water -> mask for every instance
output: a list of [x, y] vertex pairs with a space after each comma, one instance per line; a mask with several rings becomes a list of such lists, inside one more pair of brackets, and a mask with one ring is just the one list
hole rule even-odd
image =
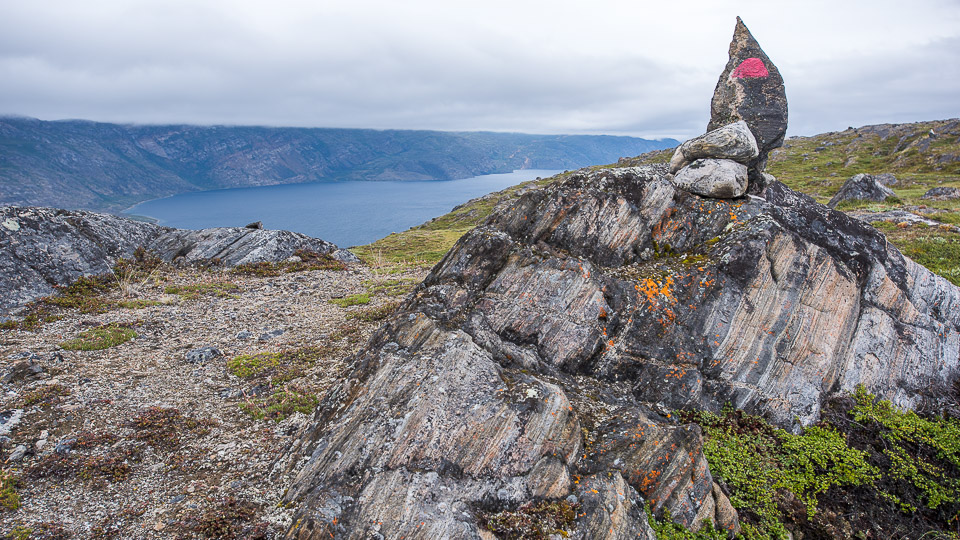
[[529, 169], [457, 180], [420, 182], [382, 182], [364, 181], [330, 182], [229, 189], [187, 193], [140, 203], [123, 212], [154, 218], [162, 225], [190, 229], [214, 227], [241, 226], [261, 220], [265, 228], [290, 230], [326, 240], [343, 247], [366, 244], [395, 232], [402, 231], [448, 212], [454, 207], [471, 199], [539, 177], [545, 178], [562, 171]]

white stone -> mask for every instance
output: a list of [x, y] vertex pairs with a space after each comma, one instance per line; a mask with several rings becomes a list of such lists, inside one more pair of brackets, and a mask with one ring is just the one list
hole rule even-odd
[[746, 192], [747, 184], [747, 167], [740, 163], [725, 159], [698, 159], [681, 169], [673, 178], [673, 183], [679, 188], [701, 196], [719, 198], [734, 198], [742, 196]]

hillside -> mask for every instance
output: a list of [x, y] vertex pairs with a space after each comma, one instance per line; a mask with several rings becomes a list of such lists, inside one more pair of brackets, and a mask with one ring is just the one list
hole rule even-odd
[[116, 212], [144, 200], [190, 191], [333, 180], [446, 180], [527, 168], [570, 169], [674, 145], [674, 140], [653, 141], [631, 137], [536, 135], [510, 133], [246, 127], [156, 126], [123, 125], [82, 121], [43, 121], [26, 118], [0, 118], [0, 205], [29, 205]]
[[[841, 209], [878, 212], [905, 209], [947, 224], [960, 225], [960, 201], [933, 201], [920, 199], [927, 190], [936, 187], [960, 187], [960, 119], [938, 121], [868, 126], [806, 137], [790, 137], [781, 148], [771, 152], [768, 169], [779, 181], [824, 203], [835, 194], [847, 179], [858, 173], [894, 173], [899, 181], [893, 188], [901, 202], [846, 204]], [[570, 172], [547, 179], [529, 182], [473, 200], [427, 223], [352, 250], [363, 258], [376, 253], [395, 261], [422, 259], [428, 262], [437, 262], [459, 237], [483, 221], [498, 203], [512, 201], [528, 189], [567, 179]], [[878, 223], [892, 243], [913, 258], [960, 286], [960, 235], [922, 226], [897, 227], [897, 223]], [[621, 160], [616, 164], [588, 167], [592, 171], [616, 167], [668, 163], [674, 149], [664, 149]], [[890, 218], [882, 216], [877, 221]]]
[[[437, 316], [478, 336], [472, 341], [501, 354], [504, 413], [545, 427], [563, 464], [581, 470], [566, 480], [556, 459], [537, 462], [534, 472], [546, 480], [527, 488], [547, 496], [570, 490], [574, 496], [549, 505], [517, 506], [522, 489], [508, 483], [486, 504], [461, 507], [446, 498], [472, 493], [476, 486], [415, 485], [426, 516], [448, 515], [437, 508], [460, 507], [501, 537], [549, 525], [567, 531], [577, 510], [579, 527], [611, 528], [661, 539], [695, 537], [657, 513], [647, 529], [629, 529], [645, 512], [632, 485], [647, 486], [647, 478], [605, 479], [620, 458], [642, 467], [662, 459], [664, 480], [641, 495], [687, 527], [711, 511], [718, 525], [738, 520], [752, 539], [788, 529], [797, 537], [836, 537], [867, 529], [864, 538], [943, 537], [944, 523], [959, 506], [954, 473], [957, 392], [941, 403], [948, 420], [897, 414], [865, 392], [822, 401], [821, 423], [796, 436], [742, 411], [675, 411], [693, 378], [704, 377], [700, 404], [712, 409], [706, 390], [721, 382], [712, 366], [622, 363], [618, 358], [636, 349], [655, 359], [695, 353], [683, 340], [704, 332], [682, 330], [737, 297], [745, 269], [763, 281], [765, 256], [751, 244], [764, 237], [763, 220], [750, 217], [797, 206], [780, 202], [722, 203], [683, 195], [662, 226], [649, 232], [662, 240], [649, 261], [637, 261], [609, 275], [612, 257], [643, 251], [620, 246], [615, 254], [592, 250], [607, 243], [554, 232], [543, 237], [526, 228], [582, 226], [600, 218], [621, 228], [597, 233], [617, 239], [644, 237], [624, 215], [604, 216], [602, 208], [629, 211], [630, 205], [614, 201], [646, 191], [645, 206], [660, 200], [658, 180], [639, 178], [625, 163], [669, 157], [668, 151], [537, 180], [474, 200], [425, 224], [354, 250], [367, 262], [340, 270], [287, 271], [282, 264], [241, 268], [178, 268], [145, 260], [119, 267], [103, 287], [73, 287], [44, 305], [49, 321], [34, 329], [8, 324], [0, 344], [6, 392], [0, 426], [13, 425], [2, 453], [8, 461], [0, 491], [0, 532], [22, 538], [262, 538], [279, 537], [297, 518], [283, 499], [310, 488], [296, 470], [277, 467], [276, 455], [303, 452], [303, 430], [325, 426], [340, 397], [374, 384], [405, 384], [417, 401], [477, 399], [484, 387], [471, 383], [474, 372], [443, 372], [433, 381], [429, 369], [467, 365], [444, 357], [468, 345], [457, 341], [448, 353], [433, 349], [447, 331], [420, 325]], [[783, 302], [752, 298], [757, 306], [800, 306], [796, 321], [783, 328], [771, 313], [776, 339], [819, 339], [825, 332], [792, 330], [818, 321], [817, 310], [838, 310], [850, 302], [828, 305], [798, 272], [827, 272], [838, 291], [848, 292], [856, 280], [828, 259], [845, 260], [843, 253], [824, 249], [838, 228], [812, 238], [824, 245], [793, 253], [789, 242], [769, 241], [776, 281], [743, 290], [804, 296]], [[779, 356], [763, 357], [761, 364], [743, 361], [744, 384], [796, 385], [806, 395], [821, 376], [778, 376]], [[950, 250], [959, 235], [945, 229], [877, 222], [887, 237]], [[851, 207], [858, 212], [897, 206], [949, 220], [959, 212], [957, 201], [929, 203], [894, 186], [903, 201]], [[639, 399], [663, 402], [650, 409], [614, 394], [619, 378], [647, 372], [663, 383], [633, 389]], [[560, 345], [579, 342], [579, 327], [597, 322], [614, 345], [590, 351]], [[682, 465], [656, 444], [631, 450], [645, 431], [690, 452], [695, 462]], [[483, 293], [499, 300], [475, 305], [496, 323], [491, 328], [459, 315], [464, 299]], [[384, 360], [393, 368], [406, 361], [392, 349], [398, 344], [420, 350], [415, 370], [395, 369], [385, 377], [370, 375]], [[920, 473], [903, 479], [883, 448], [918, 454]], [[497, 223], [474, 233], [419, 287], [415, 287], [460, 237], [486, 220], [497, 207]], [[902, 168], [896, 174], [924, 185], [960, 185], [957, 178]], [[570, 378], [566, 364], [548, 365], [538, 357], [549, 354], [574, 359], [597, 376]], [[504, 237], [499, 227], [517, 239], [544, 237], [557, 244], [531, 243], [509, 255], [497, 247]], [[944, 304], [926, 307], [935, 318], [954, 317], [949, 291], [938, 284]], [[401, 424], [415, 441], [397, 447], [398, 454], [432, 446], [416, 442], [430, 432]], [[571, 409], [579, 416], [582, 450], [570, 455]], [[924, 351], [920, 335], [897, 342], [917, 349], [913, 354], [948, 354], [953, 345]], [[659, 487], [690, 473], [703, 481], [669, 493]], [[492, 260], [507, 264], [512, 277], [487, 282]], [[386, 396], [373, 388], [357, 397], [360, 411]], [[602, 308], [593, 316], [568, 318], [566, 304], [590, 311], [596, 301]], [[878, 246], [868, 227], [849, 237], [866, 247]], [[430, 422], [472, 422], [477, 415], [437, 415]], [[439, 432], [483, 436], [500, 430], [443, 428]], [[706, 501], [696, 516], [680, 501], [689, 495]], [[461, 477], [452, 461], [437, 468], [448, 482]], [[825, 345], [818, 342], [768, 351], [817, 351]], [[931, 284], [921, 268], [906, 263], [914, 282]], [[818, 140], [788, 142], [787, 158]], [[411, 468], [414, 482], [429, 482], [433, 473], [416, 473], [425, 461]], [[798, 416], [771, 408], [782, 427]], [[912, 315], [886, 300], [884, 309], [896, 317]], [[706, 219], [701, 210], [708, 202], [725, 208]], [[925, 333], [926, 324], [895, 326], [900, 331]], [[947, 253], [944, 264], [960, 268], [960, 256]], [[885, 345], [858, 335], [857, 347]], [[392, 425], [403, 420], [396, 409], [383, 417]], [[825, 213], [833, 227], [851, 222]], [[728, 337], [702, 347], [732, 346]], [[901, 263], [887, 259], [894, 280]], [[737, 399], [770, 391], [758, 386]], [[338, 442], [373, 440], [368, 433]], [[746, 252], [759, 266], [741, 266]], [[912, 429], [921, 430], [928, 441], [911, 438]], [[651, 303], [645, 310], [629, 308], [631, 302]], [[819, 301], [807, 319], [803, 305]], [[696, 538], [720, 538], [704, 528]], [[521, 317], [505, 326], [495, 317]], [[726, 336], [746, 336], [731, 325]], [[758, 407], [752, 397], [736, 406]], [[643, 288], [623, 291], [620, 281]], [[871, 391], [882, 396], [884, 378]], [[849, 365], [845, 386], [857, 374]], [[209, 345], [223, 356], [202, 354]], [[789, 234], [810, 234], [803, 225]], [[801, 178], [817, 171], [797, 168]], [[942, 446], [945, 459], [931, 458]]]

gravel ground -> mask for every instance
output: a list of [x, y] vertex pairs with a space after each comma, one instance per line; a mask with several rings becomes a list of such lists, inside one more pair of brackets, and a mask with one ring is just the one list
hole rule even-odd
[[[359, 348], [380, 323], [347, 316], [395, 303], [425, 275], [421, 268], [387, 276], [357, 264], [345, 271], [309, 271], [270, 277], [242, 276], [221, 271], [169, 270], [143, 284], [132, 284], [134, 297], [161, 303], [140, 309], [118, 309], [97, 315], [65, 310], [63, 319], [43, 325], [38, 331], [0, 330], [0, 372], [2, 395], [0, 406], [0, 455], [5, 477], [14, 481], [20, 508], [0, 508], [0, 534], [21, 533], [23, 538], [269, 538], [279, 536], [289, 523], [290, 513], [277, 505], [289, 480], [274, 463], [309, 416], [297, 412], [281, 420], [253, 417], [242, 405], [256, 406], [278, 389], [297, 389], [301, 395], [317, 396], [343, 376], [349, 355]], [[319, 351], [319, 357], [276, 380], [284, 362], [262, 376], [239, 378], [228, 369], [228, 362], [239, 355], [292, 350]], [[58, 345], [84, 330], [113, 322], [134, 329], [138, 337], [105, 350], [67, 351]], [[192, 299], [164, 292], [168, 287], [226, 280], [240, 287], [226, 296], [204, 295]], [[342, 307], [328, 301], [372, 291], [370, 304]], [[188, 352], [213, 346], [223, 356], [190, 360]], [[375, 286], [394, 283], [400, 285], [385, 293]]]

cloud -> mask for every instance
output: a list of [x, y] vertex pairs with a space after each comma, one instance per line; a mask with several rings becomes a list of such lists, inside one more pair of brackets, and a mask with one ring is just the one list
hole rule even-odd
[[116, 122], [237, 124], [623, 134], [688, 137], [705, 129], [715, 79], [723, 67], [735, 16], [740, 13], [785, 77], [791, 109], [791, 133], [810, 133], [861, 122], [917, 120], [957, 115], [960, 15], [956, 2], [931, 2], [905, 10], [900, 2], [711, 2], [655, 7], [643, 2], [504, 1], [500, 0], [448, 2], [416, 0], [398, 3], [367, 0], [311, 2], [197, 1], [52, 1], [5, 3], [0, 12], [0, 111], [46, 118], [84, 118]]

